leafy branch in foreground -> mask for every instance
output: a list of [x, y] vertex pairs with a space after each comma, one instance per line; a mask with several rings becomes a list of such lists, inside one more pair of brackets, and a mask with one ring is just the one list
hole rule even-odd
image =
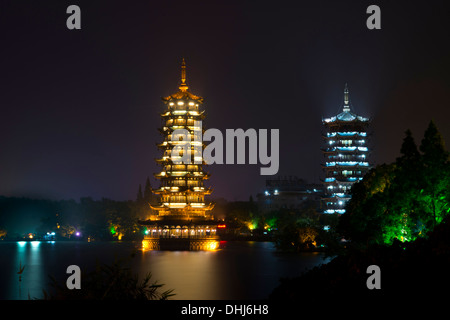
[[44, 290], [44, 299], [53, 299], [66, 300], [70, 299], [81, 300], [165, 300], [174, 295], [173, 290], [160, 291], [164, 285], [156, 282], [151, 282], [152, 273], [148, 273], [140, 282], [137, 275], [133, 275], [130, 268], [121, 267], [120, 262], [115, 262], [111, 265], [103, 265], [99, 266], [93, 271], [85, 275], [81, 275], [81, 289], [75, 289], [71, 290], [67, 288], [66, 284], [59, 283], [51, 276], [51, 285], [54, 289], [54, 293], [50, 294]]

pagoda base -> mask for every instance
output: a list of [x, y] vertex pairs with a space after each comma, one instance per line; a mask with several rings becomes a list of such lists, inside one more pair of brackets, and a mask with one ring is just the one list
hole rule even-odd
[[144, 250], [156, 250], [189, 251], [213, 251], [219, 249], [219, 237], [217, 236], [204, 237], [188, 238], [175, 238], [153, 237], [145, 236], [142, 244]]

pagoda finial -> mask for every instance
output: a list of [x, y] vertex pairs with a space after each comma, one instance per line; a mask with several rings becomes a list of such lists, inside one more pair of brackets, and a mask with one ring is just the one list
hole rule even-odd
[[350, 111], [349, 100], [349, 93], [347, 83], [345, 83], [344, 94], [344, 105], [343, 110], [346, 111]]
[[188, 90], [188, 87], [186, 83], [186, 65], [185, 60], [186, 59], [182, 58], [181, 71], [181, 84], [179, 88], [179, 89], [184, 92]]

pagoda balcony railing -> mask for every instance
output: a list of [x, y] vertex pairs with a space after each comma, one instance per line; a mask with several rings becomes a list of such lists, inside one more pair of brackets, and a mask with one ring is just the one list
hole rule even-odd
[[344, 137], [349, 137], [357, 135], [362, 137], [366, 137], [367, 136], [367, 132], [353, 131], [349, 132], [328, 132], [326, 136], [326, 137], [330, 137], [332, 138], [337, 136]]
[[336, 175], [332, 177], [326, 177], [323, 181], [323, 182], [328, 183], [352, 183], [363, 179], [363, 175], [350, 175], [346, 176], [342, 175]]
[[326, 153], [339, 152], [356, 152], [354, 151], [361, 152], [369, 152], [368, 147], [362, 146], [338, 146], [334, 145], [326, 148], [323, 148], [322, 151]]
[[351, 144], [347, 142], [340, 142], [340, 140], [329, 140], [327, 144], [328, 147], [338, 147], [343, 148], [348, 147], [346, 148], [357, 147], [366, 147], [367, 145], [367, 141], [365, 140], [347, 139], [347, 141], [350, 140], [353, 142]]
[[332, 162], [326, 162], [326, 164], [324, 164], [328, 167], [339, 166], [354, 166], [358, 165], [364, 167], [368, 167], [369, 165], [369, 163], [365, 161], [334, 161]]

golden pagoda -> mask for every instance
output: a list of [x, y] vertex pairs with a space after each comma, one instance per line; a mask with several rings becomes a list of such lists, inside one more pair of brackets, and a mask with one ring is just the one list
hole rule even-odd
[[[156, 160], [161, 166], [162, 170], [154, 176], [161, 181], [160, 187], [152, 191], [160, 197], [159, 205], [150, 205], [151, 212], [147, 220], [139, 222], [147, 228], [143, 243], [144, 249], [150, 249], [163, 250], [168, 249], [183, 250], [210, 250], [218, 248], [217, 224], [210, 212], [213, 208], [213, 203], [205, 203], [205, 195], [211, 194], [211, 189], [204, 186], [204, 180], [209, 179], [209, 174], [202, 169], [206, 164], [202, 156], [202, 152], [205, 146], [201, 140], [195, 138], [202, 135], [204, 131], [201, 124], [204, 117], [204, 111], [199, 110], [203, 103], [203, 98], [190, 93], [186, 80], [186, 65], [183, 58], [181, 69], [181, 81], [178, 92], [162, 99], [166, 107], [166, 111], [160, 115], [163, 121], [163, 126], [159, 129], [164, 138], [162, 142], [156, 145], [162, 150], [162, 157]], [[175, 150], [182, 144], [188, 153], [183, 161], [177, 161]], [[178, 136], [180, 130], [187, 133], [183, 136]], [[177, 153], [177, 157], [183, 155]]]

